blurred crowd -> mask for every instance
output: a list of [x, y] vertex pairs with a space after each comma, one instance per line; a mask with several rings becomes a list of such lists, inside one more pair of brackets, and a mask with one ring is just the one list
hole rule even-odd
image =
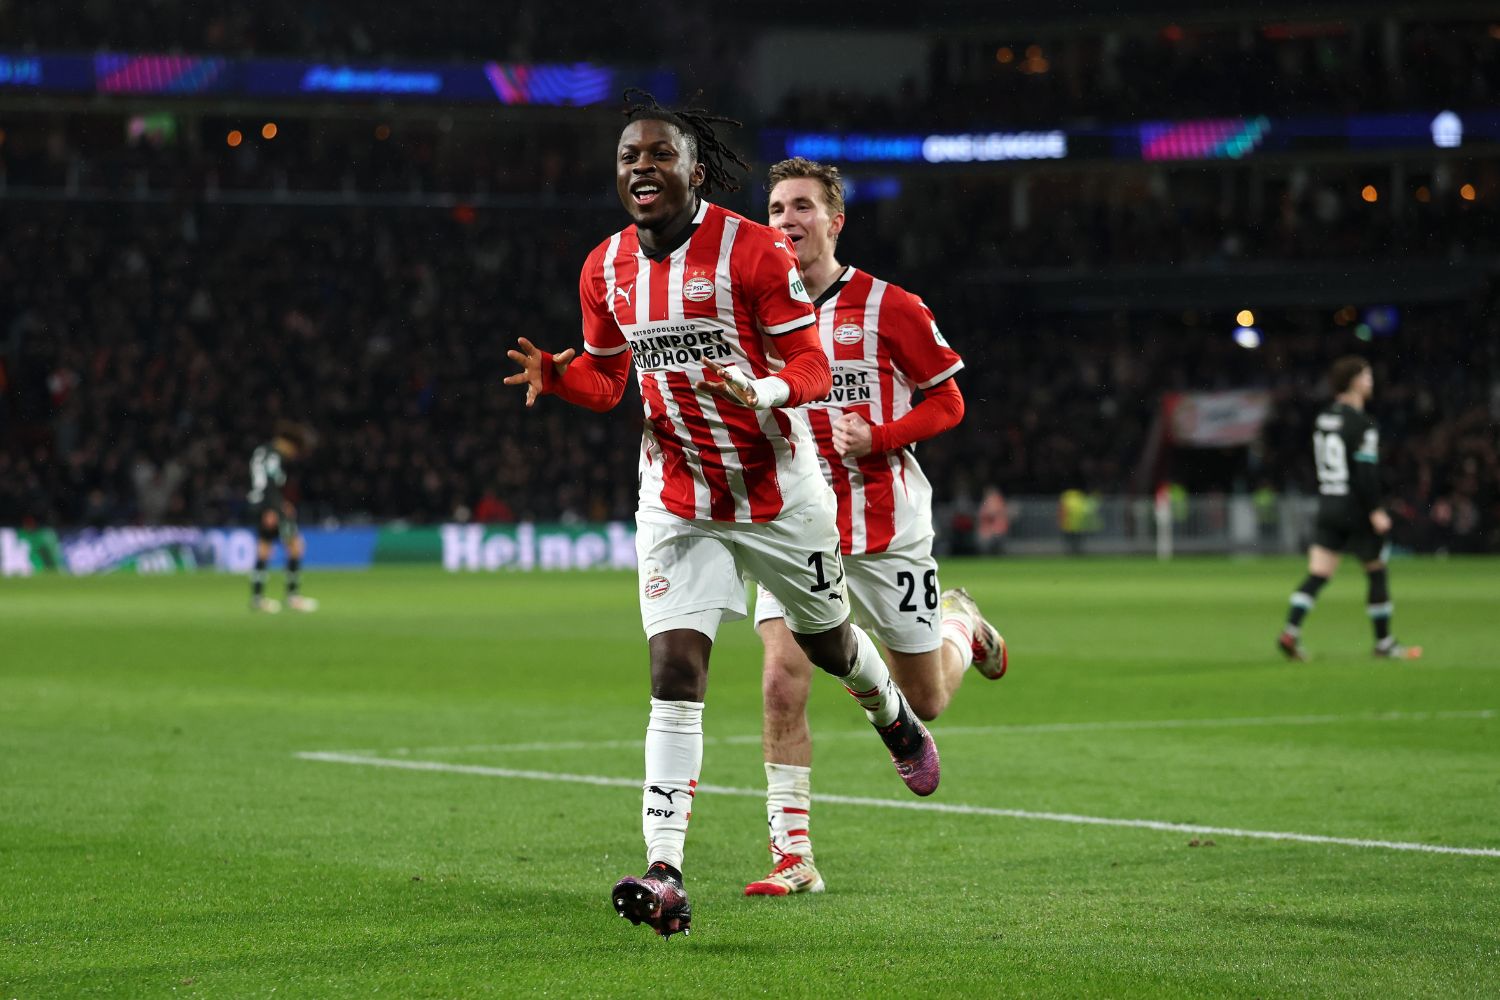
[[[305, 520], [603, 520], [632, 514], [641, 413], [634, 387], [609, 419], [547, 400], [531, 410], [498, 380], [512, 368], [503, 353], [520, 334], [555, 349], [578, 344], [577, 269], [590, 248], [626, 221], [612, 195], [612, 109], [486, 119], [473, 110], [399, 113], [380, 105], [303, 118], [186, 104], [159, 115], [83, 106], [8, 111], [0, 131], [0, 525], [223, 524], [243, 517], [250, 454], [280, 417], [306, 422], [318, 439], [289, 492]], [[998, 525], [997, 495], [1148, 493], [1165, 477], [1194, 492], [1314, 491], [1308, 440], [1330, 359], [1357, 350], [1375, 361], [1386, 480], [1406, 540], [1425, 548], [1500, 550], [1500, 166], [1465, 153], [1360, 164], [1332, 157], [1113, 169], [883, 177], [886, 198], [854, 198], [839, 256], [922, 294], [969, 365], [959, 380], [969, 405], [964, 424], [919, 449], [938, 496]], [[926, 68], [881, 99], [796, 83], [769, 125], [881, 129], [1133, 121], [1143, 118], [1487, 108], [1500, 99], [1500, 24], [1378, 15], [1285, 24], [1257, 18], [1177, 25], [1128, 18], [1027, 34], [973, 26], [938, 17], [914, 39]], [[618, 9], [588, 2], [545, 20], [536, 6], [455, 1], [437, 18], [427, 8], [386, 6], [378, 19], [352, 0], [148, 0], [127, 9], [99, 0], [61, 6], [0, 0], [0, 35], [9, 49], [200, 52], [345, 60], [575, 60], [672, 67], [714, 109], [742, 115], [750, 105], [748, 39], [790, 30], [782, 11], [718, 13], [670, 0], [653, 13], [671, 29], [635, 32], [620, 56]], [[1230, 315], [1145, 301], [1073, 308], [1027, 288], [1105, 275], [1361, 273], [1394, 279], [1409, 265], [1480, 275], [1468, 288], [1406, 301], [1373, 325], [1352, 308], [1258, 309], [1261, 347], [1236, 344]], [[1153, 451], [1163, 392], [1256, 386], [1271, 390], [1275, 413], [1256, 447], [1229, 452]], [[725, 204], [759, 218], [765, 194], [755, 176]], [[843, 16], [833, 9], [807, 14], [820, 26]]]
[[[268, 114], [126, 116], [115, 113], [85, 114], [30, 113], [8, 115], [0, 134], [0, 190], [65, 190], [87, 196], [209, 199], [237, 194], [379, 196], [421, 201], [435, 192], [473, 199], [523, 194], [529, 199], [600, 193], [600, 181], [609, 177], [608, 147], [587, 128], [517, 128], [500, 131], [491, 123], [391, 116], [379, 110], [337, 118], [290, 118]], [[614, 112], [592, 112], [581, 124], [619, 122]]]
[[[1231, 266], [1260, 261], [1317, 260], [1467, 259], [1500, 251], [1500, 163], [1479, 162], [1412, 169], [1393, 187], [1391, 170], [1348, 166], [1288, 167], [1250, 182], [1225, 185], [1225, 173], [1192, 165], [1141, 172], [1065, 176], [1048, 180], [971, 178], [904, 179], [900, 199], [887, 205], [860, 206], [854, 233], [873, 222], [878, 238], [869, 244], [903, 274], [924, 268], [947, 279], [955, 267], [975, 270], [1056, 268], [1077, 270], [1156, 265]], [[1025, 185], [1026, 207], [1017, 208], [1015, 188]], [[921, 205], [921, 225], [912, 225], [912, 205]]]
[[[605, 519], [631, 515], [641, 409], [633, 388], [610, 419], [547, 400], [532, 410], [498, 379], [512, 367], [503, 352], [520, 334], [557, 349], [578, 343], [577, 270], [587, 250], [624, 220], [617, 209], [471, 211], [63, 202], [4, 206], [0, 245], [0, 524], [231, 523], [242, 517], [249, 455], [279, 416], [303, 420], [317, 432], [318, 446], [294, 477], [293, 495], [305, 519]], [[959, 378], [969, 409], [961, 428], [921, 446], [921, 458], [941, 498], [975, 500], [992, 484], [1009, 494], [1144, 491], [1141, 466], [1164, 390], [1266, 386], [1277, 399], [1276, 417], [1250, 457], [1177, 452], [1167, 470], [1195, 490], [1314, 489], [1307, 443], [1327, 361], [1356, 349], [1375, 360], [1388, 485], [1415, 537], [1450, 548], [1500, 547], [1500, 453], [1494, 384], [1500, 368], [1500, 292], [1467, 303], [1402, 307], [1397, 327], [1361, 338], [1322, 309], [1264, 315], [1265, 346], [1249, 351], [1230, 339], [1228, 317], [1142, 310], [1063, 314], [1011, 309], [950, 280], [970, 256], [961, 223], [934, 216], [951, 238], [926, 259], [905, 259], [901, 241], [877, 225], [851, 229], [841, 255], [923, 294], [969, 367]]]
[[704, 90], [720, 109], [743, 115], [758, 101], [749, 91], [756, 38], [810, 29], [901, 31], [921, 52], [923, 69], [883, 95], [812, 84], [791, 87], [771, 124], [795, 127], [885, 129], [1040, 125], [1201, 116], [1334, 114], [1493, 107], [1500, 94], [1500, 27], [1492, 17], [1456, 17], [1399, 5], [1313, 14], [1206, 8], [1195, 17], [1176, 24], [1155, 5], [1122, 6], [1108, 18], [1085, 22], [1082, 12], [1064, 11], [1020, 27], [1024, 15], [973, 4], [869, 12], [855, 23], [837, 8], [806, 10], [790, 21], [781, 8], [749, 6], [719, 9], [670, 0], [652, 6], [648, 31], [625, 9], [591, 0], [571, 4], [566, 18], [538, 5], [449, 0], [438, 18], [422, 5], [385, 5], [377, 18], [357, 0], [266, 0], [248, 5], [215, 0], [149, 0], [122, 8], [105, 0], [52, 4], [0, 0], [0, 35], [8, 49], [173, 52], [343, 60], [598, 62], [639, 67], [671, 65], [683, 75], [686, 92]]
[[315, 454], [295, 478], [304, 516], [449, 519], [493, 492], [518, 516], [549, 520], [565, 513], [594, 517], [628, 510], [633, 493], [634, 447], [620, 457], [621, 421], [585, 421], [555, 406], [522, 417], [522, 396], [499, 385], [506, 347], [521, 333], [549, 342], [577, 339], [576, 268], [588, 246], [542, 211], [506, 217], [506, 229], [441, 212], [276, 210], [201, 206], [185, 209], [72, 205], [6, 209], [0, 252], [0, 314], [9, 319], [5, 424], [10, 446], [0, 453], [0, 522], [91, 524], [157, 520], [217, 523], [235, 520], [243, 506], [248, 458], [279, 416], [306, 421], [319, 437]]
[[[1009, 493], [1059, 497], [1070, 491], [1148, 496], [1159, 482], [1173, 480], [1195, 495], [1269, 491], [1315, 496], [1317, 484], [1311, 450], [1314, 417], [1330, 398], [1324, 378], [1329, 361], [1345, 353], [1360, 353], [1373, 363], [1377, 387], [1370, 409], [1381, 427], [1382, 476], [1403, 544], [1429, 551], [1500, 551], [1500, 285], [1497, 281], [1479, 299], [1456, 305], [1420, 304], [1399, 310], [1399, 329], [1363, 337], [1329, 310], [1264, 310], [1256, 319], [1266, 333], [1262, 347], [1247, 350], [1230, 335], [1233, 319], [1190, 311], [1033, 315], [1009, 329], [986, 325], [981, 314], [939, 313], [946, 335], [970, 362], [960, 381], [969, 407], [965, 421], [955, 430], [923, 444], [919, 453], [942, 498], [972, 512], [990, 485]], [[1162, 448], [1154, 453], [1164, 392], [1269, 389], [1273, 412], [1258, 442], [1247, 449]]]
[[1388, 21], [1373, 13], [1366, 17], [1281, 22], [1258, 18], [1232, 25], [1158, 24], [1000, 34], [972, 30], [938, 33], [929, 41], [925, 79], [912, 78], [886, 98], [876, 100], [838, 90], [799, 88], [786, 95], [775, 124], [816, 129], [967, 129], [985, 125], [1045, 126], [1079, 122], [1118, 123], [1155, 119], [1265, 115], [1362, 114], [1407, 110], [1492, 108], [1500, 94], [1500, 27], [1493, 19]]
[[[881, 238], [872, 244], [905, 274], [938, 260], [951, 276], [955, 238], [964, 242], [960, 269], [1071, 268], [1173, 264], [1226, 265], [1265, 260], [1430, 258], [1437, 261], [1470, 258], [1500, 251], [1500, 162], [1476, 158], [1388, 165], [1324, 163], [1266, 165], [1252, 175], [1196, 164], [1164, 164], [1140, 170], [883, 178], [901, 185], [899, 198], [860, 204], [858, 229], [872, 225]], [[173, 119], [164, 133], [138, 128], [132, 137], [122, 116], [21, 116], [10, 118], [0, 140], [0, 190], [153, 201], [212, 201], [263, 197], [328, 203], [380, 199], [387, 203], [554, 204], [559, 212], [583, 202], [608, 211], [614, 202], [607, 138], [619, 118], [600, 111], [591, 118], [601, 129], [491, 126], [367, 118], [305, 119], [277, 122], [274, 139], [262, 138], [260, 121]], [[752, 214], [762, 211], [760, 175], [755, 173], [727, 204]], [[880, 171], [854, 169], [854, 182], [880, 177]], [[913, 225], [914, 205], [922, 205], [920, 225]], [[747, 152], [751, 135], [734, 137]]]

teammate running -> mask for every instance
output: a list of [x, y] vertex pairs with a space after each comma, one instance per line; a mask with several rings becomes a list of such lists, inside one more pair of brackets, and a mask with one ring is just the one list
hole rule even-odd
[[921, 796], [936, 790], [940, 767], [936, 746], [892, 680], [873, 642], [850, 621], [832, 497], [817, 470], [815, 447], [803, 415], [789, 409], [823, 397], [831, 390], [830, 370], [815, 333], [816, 317], [791, 251], [780, 233], [703, 200], [716, 189], [738, 189], [729, 168], [746, 164], [719, 139], [718, 126], [740, 124], [696, 109], [670, 111], [636, 90], [642, 100], [628, 108], [616, 155], [617, 192], [635, 224], [613, 235], [590, 253], [579, 279], [585, 353], [547, 354], [523, 338], [508, 355], [524, 369], [504, 382], [527, 388], [527, 406], [548, 392], [601, 413], [620, 402], [633, 360], [645, 411], [637, 521], [640, 603], [651, 659], [651, 710], [646, 737], [642, 819], [649, 863], [645, 876], [621, 878], [610, 895], [617, 913], [664, 936], [689, 929], [690, 907], [681, 874], [684, 841], [702, 759], [702, 717], [710, 651], [720, 622], [746, 617], [743, 573], [764, 582], [784, 608], [788, 627], [814, 664], [839, 678], [865, 709], [908, 787]]
[[304, 540], [298, 529], [294, 505], [283, 497], [283, 489], [287, 480], [287, 464], [294, 462], [307, 452], [308, 435], [302, 425], [283, 420], [276, 423], [273, 440], [256, 448], [250, 462], [251, 489], [246, 497], [257, 529], [256, 560], [251, 580], [250, 610], [275, 614], [282, 606], [275, 600], [264, 595], [268, 561], [279, 537], [286, 554], [286, 607], [292, 611], [311, 612], [317, 609], [317, 600], [300, 594], [300, 567], [305, 548]]
[[1375, 422], [1364, 410], [1373, 392], [1373, 375], [1369, 362], [1358, 356], [1346, 356], [1334, 362], [1328, 380], [1337, 397], [1316, 419], [1313, 446], [1320, 495], [1313, 542], [1309, 551], [1308, 576], [1291, 597], [1288, 619], [1277, 641], [1278, 649], [1290, 659], [1302, 662], [1308, 657], [1300, 642], [1301, 623], [1338, 567], [1343, 551], [1358, 557], [1364, 565], [1368, 582], [1367, 612], [1375, 634], [1374, 656], [1402, 660], [1421, 657], [1422, 647], [1401, 645], [1391, 633], [1392, 606], [1387, 575], [1388, 536], [1392, 520], [1380, 504], [1380, 483], [1377, 469], [1379, 433]]
[[[832, 365], [833, 391], [807, 407], [822, 473], [837, 497], [837, 517], [850, 597], [887, 653], [891, 674], [921, 720], [931, 721], [945, 709], [971, 663], [984, 676], [997, 680], [1007, 671], [1006, 643], [962, 588], [941, 593], [932, 548], [931, 489], [910, 448], [958, 424], [965, 406], [954, 377], [964, 364], [944, 339], [925, 303], [905, 290], [838, 262], [835, 245], [845, 224], [843, 182], [838, 168], [795, 157], [770, 169], [769, 222], [793, 243], [817, 313], [820, 342]], [[809, 838], [811, 739], [806, 710], [813, 667], [789, 631], [776, 596], [761, 587], [754, 616], [765, 649], [763, 742], [773, 871], [745, 888], [746, 895], [783, 895], [824, 890]]]

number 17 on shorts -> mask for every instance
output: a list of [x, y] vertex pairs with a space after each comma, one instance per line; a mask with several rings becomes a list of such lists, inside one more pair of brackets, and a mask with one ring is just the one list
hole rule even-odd
[[744, 546], [743, 569], [771, 594], [782, 608], [788, 628], [800, 634], [815, 634], [835, 628], [848, 618], [850, 603], [832, 500], [826, 503], [815, 502], [777, 521], [759, 527], [771, 529]]

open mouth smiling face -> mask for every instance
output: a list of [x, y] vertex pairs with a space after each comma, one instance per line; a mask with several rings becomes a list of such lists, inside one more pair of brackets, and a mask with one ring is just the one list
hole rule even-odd
[[658, 229], [676, 218], [692, 204], [694, 189], [703, 182], [703, 169], [693, 158], [689, 141], [674, 124], [653, 119], [641, 119], [627, 125], [621, 135], [617, 155], [617, 187], [623, 206], [641, 228]]
[[768, 222], [792, 245], [804, 269], [832, 251], [834, 238], [841, 227], [842, 217], [830, 217], [819, 182], [806, 176], [780, 180], [771, 192], [768, 208]]

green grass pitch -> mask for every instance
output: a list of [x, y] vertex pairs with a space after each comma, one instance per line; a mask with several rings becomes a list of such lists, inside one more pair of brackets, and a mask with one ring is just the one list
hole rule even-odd
[[[632, 575], [454, 575], [415, 569], [309, 576], [318, 615], [251, 616], [243, 578], [207, 576], [0, 580], [0, 996], [726, 996], [1495, 997], [1500, 989], [1500, 561], [1398, 561], [1392, 571], [1398, 635], [1428, 648], [1416, 664], [1373, 661], [1358, 569], [1345, 566], [1307, 623], [1311, 664], [1282, 663], [1272, 646], [1300, 561], [949, 561], [943, 583], [968, 586], [1010, 639], [1012, 674], [996, 684], [972, 674], [934, 730], [944, 757], [943, 787], [921, 803], [906, 793], [857, 709], [830, 678], [814, 690], [815, 794], [976, 808], [972, 813], [815, 802], [811, 826], [830, 891], [816, 898], [745, 899], [742, 885], [767, 870], [759, 745], [759, 648], [747, 623], [725, 626], [715, 653], [708, 699], [704, 783], [752, 792], [699, 795], [686, 855], [694, 935], [665, 942], [615, 916], [606, 897], [614, 878], [643, 869], [637, 785], [649, 690]], [[1068, 821], [1039, 813], [1489, 850], [1471, 855]], [[298, 757], [313, 750], [471, 770], [380, 767]], [[596, 776], [625, 783], [590, 785], [546, 775]]]

